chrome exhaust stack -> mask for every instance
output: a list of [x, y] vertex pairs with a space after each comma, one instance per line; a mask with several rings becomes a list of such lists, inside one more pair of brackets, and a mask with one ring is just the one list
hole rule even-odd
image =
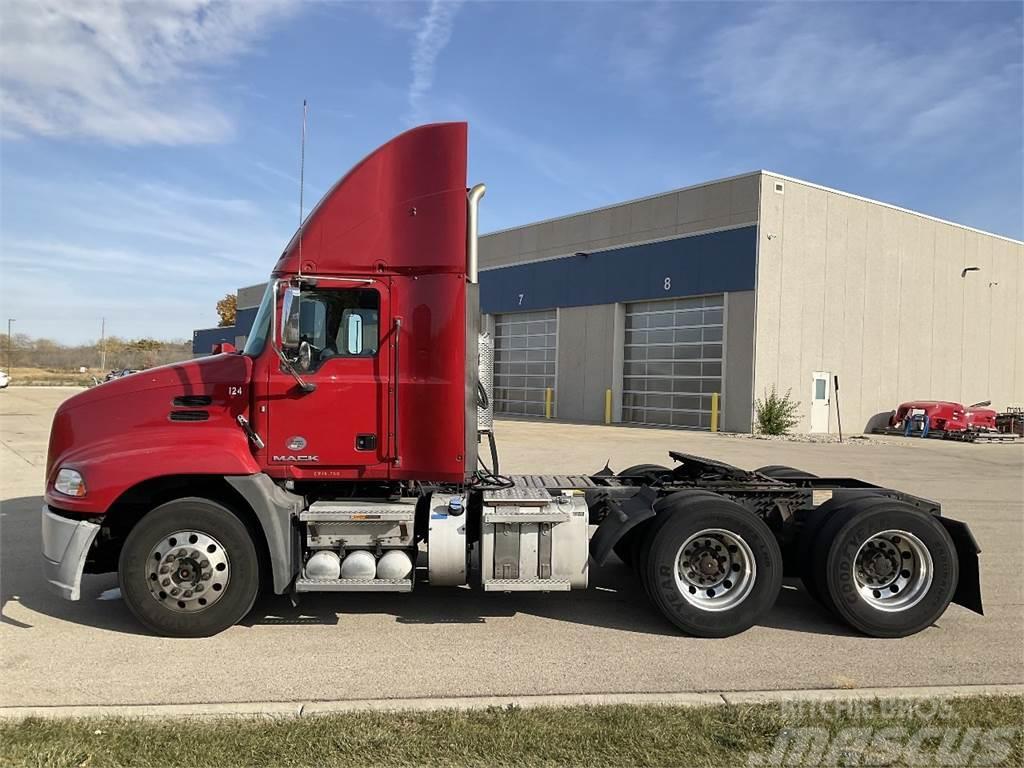
[[467, 269], [466, 276], [469, 284], [478, 284], [478, 268], [479, 260], [478, 237], [479, 202], [486, 192], [486, 184], [480, 183], [473, 186], [467, 194], [468, 207], [467, 228]]
[[486, 190], [485, 184], [476, 184], [467, 193], [466, 269], [465, 334], [465, 406], [464, 467], [467, 480], [475, 475], [478, 462], [479, 425], [481, 414], [478, 407], [480, 382], [480, 327], [481, 323], [478, 270], [479, 259], [478, 242], [479, 203]]

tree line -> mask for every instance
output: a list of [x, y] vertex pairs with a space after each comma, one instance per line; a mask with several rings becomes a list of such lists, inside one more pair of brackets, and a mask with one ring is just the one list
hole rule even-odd
[[37, 368], [58, 371], [77, 371], [82, 367], [95, 371], [130, 369], [142, 369], [190, 359], [192, 354], [192, 342], [185, 340], [159, 340], [150, 338], [126, 339], [114, 336], [106, 338], [104, 342], [97, 341], [76, 345], [68, 345], [46, 338], [33, 338], [26, 334], [15, 333], [8, 341], [7, 334], [0, 334], [0, 356], [5, 369], [8, 364], [13, 368]]

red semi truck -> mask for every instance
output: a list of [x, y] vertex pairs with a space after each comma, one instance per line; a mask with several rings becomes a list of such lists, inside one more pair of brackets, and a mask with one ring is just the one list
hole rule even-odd
[[[484, 186], [466, 189], [467, 125], [451, 122], [410, 129], [367, 156], [325, 195], [279, 257], [244, 349], [149, 370], [91, 388], [65, 401], [55, 414], [48, 452], [41, 552], [47, 581], [66, 599], [78, 600], [83, 573], [117, 572], [124, 601], [143, 626], [163, 636], [210, 636], [245, 617], [261, 590], [296, 598], [306, 592], [410, 592], [421, 586], [473, 586], [486, 592], [550, 592], [586, 588], [589, 568], [602, 566], [614, 553], [633, 569], [655, 607], [684, 632], [705, 637], [735, 635], [759, 621], [776, 601], [784, 574], [799, 576], [814, 597], [852, 627], [879, 638], [909, 635], [934, 623], [952, 600], [981, 613], [978, 548], [966, 524], [941, 516], [938, 503], [850, 478], [824, 478], [778, 465], [753, 471], [673, 451], [674, 468], [641, 464], [618, 473], [500, 476], [490, 423], [490, 349], [478, 330], [477, 213]], [[479, 451], [483, 435], [491, 451]]]

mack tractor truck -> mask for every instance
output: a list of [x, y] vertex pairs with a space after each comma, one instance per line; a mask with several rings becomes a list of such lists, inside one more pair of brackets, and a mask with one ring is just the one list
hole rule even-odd
[[467, 124], [455, 122], [417, 127], [380, 146], [334, 185], [300, 226], [276, 263], [244, 349], [223, 345], [215, 354], [105, 382], [66, 400], [55, 413], [48, 449], [41, 538], [45, 578], [65, 599], [80, 600], [82, 574], [116, 572], [124, 602], [145, 628], [162, 636], [213, 636], [243, 619], [262, 591], [296, 600], [310, 592], [414, 592], [438, 586], [495, 593], [568, 591], [587, 588], [589, 571], [617, 557], [633, 570], [654, 607], [686, 634], [723, 637], [747, 630], [772, 609], [785, 575], [801, 578], [809, 594], [840, 619], [867, 635], [899, 638], [935, 623], [952, 601], [981, 613], [978, 547], [966, 524], [942, 516], [937, 502], [845, 477], [820, 477], [779, 465], [752, 470], [673, 451], [670, 463], [566, 475], [501, 475], [492, 420], [491, 341], [480, 330], [477, 229], [483, 184], [467, 188]]

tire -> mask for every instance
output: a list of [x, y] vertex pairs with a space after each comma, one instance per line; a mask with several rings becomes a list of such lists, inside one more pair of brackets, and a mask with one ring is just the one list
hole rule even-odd
[[[630, 566], [633, 562], [633, 557], [637, 539], [642, 539], [640, 533], [645, 529], [642, 525], [627, 532], [613, 547], [613, 551], [625, 565]], [[670, 472], [669, 468], [654, 464], [641, 464], [632, 466], [616, 474], [617, 477], [665, 472]]]
[[647, 578], [647, 571], [645, 567], [654, 538], [657, 532], [671, 515], [685, 511], [700, 498], [722, 498], [717, 494], [707, 490], [689, 489], [675, 492], [659, 499], [653, 505], [657, 514], [655, 518], [646, 522], [640, 526], [630, 543], [630, 556], [633, 569], [648, 595], [653, 600]]
[[827, 607], [827, 602], [820, 588], [814, 569], [814, 553], [828, 548], [828, 541], [820, 540], [821, 532], [834, 515], [853, 504], [876, 498], [880, 495], [877, 491], [865, 489], [836, 490], [832, 499], [819, 506], [804, 523], [797, 542], [795, 570], [799, 575], [807, 593], [818, 602]]
[[785, 480], [792, 479], [809, 479], [816, 478], [819, 476], [795, 468], [783, 465], [768, 465], [754, 470], [773, 479]]
[[[227, 508], [211, 500], [193, 497], [174, 500], [161, 505], [145, 516], [130, 532], [120, 553], [118, 573], [122, 595], [129, 609], [146, 628], [158, 635], [170, 637], [204, 637], [214, 635], [237, 623], [251, 610], [258, 592], [260, 580], [258, 558], [253, 540], [246, 525]], [[179, 589], [177, 601], [170, 591]]]
[[[674, 513], [664, 515], [649, 532], [649, 545], [645, 567], [646, 583], [649, 595], [668, 620], [688, 634], [707, 638], [731, 636], [749, 629], [773, 606], [781, 589], [783, 570], [782, 556], [774, 535], [763, 521], [739, 505], [721, 497], [695, 496], [677, 505]], [[714, 580], [698, 588], [678, 572], [679, 555], [685, 556], [682, 549], [692, 545], [695, 556], [700, 550], [707, 554], [701, 561], [710, 561], [716, 572], [707, 578]], [[726, 558], [722, 567], [712, 561]], [[702, 567], [694, 566], [694, 574]]]
[[[818, 542], [823, 545], [813, 553], [814, 575], [824, 602], [836, 615], [858, 631], [873, 637], [896, 638], [914, 634], [933, 624], [944, 612], [953, 598], [959, 578], [957, 553], [949, 534], [937, 519], [905, 503], [881, 497], [870, 499], [859, 499], [839, 508], [819, 533]], [[872, 550], [886, 572], [867, 571], [879, 579], [871, 585], [862, 581], [862, 565], [871, 561]]]
[[671, 470], [663, 465], [651, 464], [638, 464], [630, 467], [616, 474], [616, 477], [623, 477], [627, 476], [657, 474], [664, 472], [670, 472]]

